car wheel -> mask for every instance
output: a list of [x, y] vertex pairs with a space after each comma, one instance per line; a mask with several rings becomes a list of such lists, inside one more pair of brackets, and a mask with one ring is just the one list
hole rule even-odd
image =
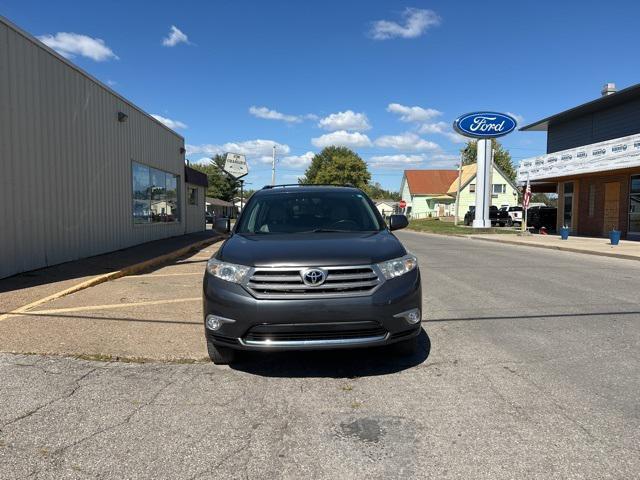
[[237, 351], [233, 349], [226, 347], [221, 347], [214, 344], [211, 340], [207, 340], [207, 346], [208, 354], [212, 362], [217, 365], [226, 365], [234, 362], [237, 358]]

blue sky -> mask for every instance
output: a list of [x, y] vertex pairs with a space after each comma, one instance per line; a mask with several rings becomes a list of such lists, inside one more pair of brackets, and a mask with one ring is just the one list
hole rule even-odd
[[[453, 119], [464, 112], [485, 109], [510, 112], [527, 123], [598, 97], [603, 83], [615, 82], [620, 89], [638, 82], [637, 35], [638, 2], [537, 1], [533, 2], [493, 1], [281, 1], [239, 0], [184, 2], [105, 2], [0, 0], [0, 14], [69, 55], [71, 60], [150, 113], [165, 118], [185, 137], [190, 161], [197, 161], [219, 151], [234, 150], [249, 155], [251, 189], [270, 182], [270, 146], [277, 144], [277, 182], [293, 183], [303, 173], [312, 153], [332, 142], [352, 146], [369, 164], [374, 180], [397, 191], [404, 168], [448, 168], [454, 165], [462, 144], [449, 128]], [[513, 133], [502, 140], [516, 161], [545, 151], [545, 133]]]

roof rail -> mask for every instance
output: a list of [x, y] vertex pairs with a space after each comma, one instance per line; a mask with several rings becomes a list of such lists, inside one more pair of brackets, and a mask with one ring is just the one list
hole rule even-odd
[[347, 187], [356, 188], [355, 185], [349, 183], [345, 184], [325, 183], [320, 183], [316, 184], [286, 184], [270, 185], [266, 185], [262, 188], [263, 190], [268, 189], [278, 188], [293, 187], [324, 186]]

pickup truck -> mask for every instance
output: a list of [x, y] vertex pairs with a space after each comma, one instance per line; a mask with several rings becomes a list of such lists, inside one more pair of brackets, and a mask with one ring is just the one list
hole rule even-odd
[[511, 218], [513, 224], [521, 225], [523, 220], [523, 215], [524, 211], [523, 207], [519, 206], [505, 206], [500, 209], [502, 211], [506, 211]]
[[529, 207], [527, 214], [527, 226], [531, 228], [535, 231], [539, 231], [543, 226], [549, 231], [556, 231], [557, 213], [557, 207], [537, 206], [535, 207]]
[[[503, 210], [499, 210], [497, 206], [492, 205], [490, 208], [489, 215], [492, 226], [497, 225], [502, 226], [512, 226], [513, 222], [508, 212]], [[472, 225], [473, 221], [475, 218], [475, 206], [470, 206], [469, 211], [465, 214], [464, 219], [464, 224], [468, 226]]]

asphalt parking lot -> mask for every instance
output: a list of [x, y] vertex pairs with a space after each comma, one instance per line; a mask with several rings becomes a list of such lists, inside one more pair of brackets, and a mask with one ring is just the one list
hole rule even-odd
[[[387, 349], [247, 356], [243, 362], [227, 367], [206, 363], [200, 315], [200, 282], [205, 263], [215, 246], [142, 276], [119, 279], [43, 305], [33, 312], [0, 322], [0, 351], [23, 351], [32, 355], [0, 353], [0, 462], [3, 478], [506, 478], [635, 478], [640, 470], [640, 352], [639, 263], [631, 261], [403, 232], [398, 236], [420, 259], [423, 276], [424, 318], [420, 349], [411, 357], [397, 357]], [[81, 349], [89, 356], [122, 357], [136, 362], [94, 361], [40, 353], [77, 355]], [[161, 360], [137, 363], [142, 358]]]

